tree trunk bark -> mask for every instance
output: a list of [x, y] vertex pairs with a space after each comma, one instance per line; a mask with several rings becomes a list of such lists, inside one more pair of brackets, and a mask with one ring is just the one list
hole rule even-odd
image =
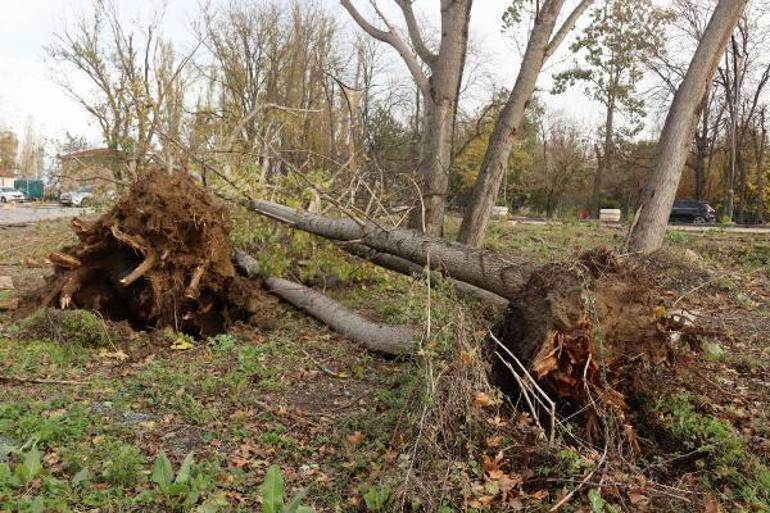
[[747, 174], [747, 170], [745, 158], [743, 152], [743, 144], [744, 138], [740, 136], [739, 141], [740, 145], [736, 156], [736, 160], [739, 173], [738, 193], [739, 207], [738, 205], [737, 217], [738, 221], [742, 224], [746, 222], [745, 216], [746, 206], [747, 184], [748, 179]]
[[708, 88], [702, 101], [700, 119], [700, 127], [695, 136], [695, 159], [694, 171], [696, 200], [703, 200], [705, 196], [706, 177], [707, 167], [706, 163], [709, 155], [709, 132], [710, 134], [709, 118], [710, 92]]
[[[297, 283], [269, 276], [264, 282], [270, 292], [322, 322], [335, 331], [363, 346], [370, 351], [389, 356], [401, 356], [413, 354], [418, 336], [415, 330], [401, 326], [392, 326], [371, 321], [355, 313], [339, 303], [316, 291]], [[238, 268], [251, 277], [256, 275], [257, 262], [254, 258], [242, 251], [236, 250], [233, 258]]]
[[[379, 252], [363, 244], [351, 243], [343, 243], [338, 246], [349, 253], [369, 261], [384, 268], [414, 277], [422, 276], [425, 271], [424, 267], [395, 255]], [[474, 297], [495, 308], [501, 310], [506, 308], [509, 302], [503, 297], [465, 282], [455, 280], [449, 277], [450, 283], [459, 297]], [[437, 271], [432, 271], [432, 280], [437, 281], [445, 277]]]
[[418, 170], [421, 180], [420, 203], [413, 212], [410, 226], [431, 236], [438, 237], [443, 236], [443, 224], [452, 158], [452, 149], [456, 107], [456, 98], [442, 98], [439, 104], [432, 104], [426, 101], [425, 110], [427, 118], [421, 143], [421, 154]]
[[755, 160], [757, 172], [757, 203], [756, 207], [757, 217], [756, 223], [765, 224], [765, 183], [766, 179], [764, 165], [767, 146], [767, 137], [766, 108], [764, 107], [759, 111], [758, 122], [758, 126], [755, 130], [754, 136], [755, 150]]
[[505, 258], [492, 253], [474, 249], [467, 246], [429, 237], [411, 230], [395, 228], [384, 228], [371, 222], [358, 222], [348, 219], [334, 219], [261, 200], [251, 200], [248, 205], [252, 211], [291, 225], [296, 228], [333, 240], [361, 243], [378, 251], [398, 256], [422, 266], [429, 264], [432, 269], [443, 271], [452, 278], [494, 293], [507, 299], [511, 298], [526, 281], [534, 266], [526, 260], [513, 257]]
[[410, 227], [422, 231], [433, 238], [442, 236], [453, 153], [452, 151], [458, 102], [467, 53], [470, 15], [473, 0], [441, 0], [441, 18], [442, 34], [439, 51], [430, 66], [432, 74], [429, 80], [429, 97], [425, 98], [425, 115], [426, 123], [423, 128], [427, 132], [422, 140], [421, 157], [418, 169], [421, 180], [420, 204], [414, 209], [410, 221]]
[[614, 125], [615, 103], [614, 98], [610, 98], [607, 103], [607, 107], [603, 148], [603, 155], [598, 163], [593, 185], [589, 208], [590, 215], [595, 218], [599, 219], [600, 201], [601, 191], [603, 186], [604, 178], [612, 173], [614, 146]]
[[[411, 214], [410, 225], [432, 236], [440, 236], [442, 232], [452, 155], [452, 146], [457, 105], [467, 53], [468, 34], [471, 8], [474, 0], [440, 0], [441, 34], [438, 52], [434, 54], [424, 43], [410, 1], [396, 1], [403, 12], [411, 45], [406, 42], [383, 17], [383, 21], [389, 30], [381, 30], [366, 21], [350, 0], [340, 0], [342, 5], [360, 27], [372, 37], [390, 45], [400, 54], [424, 97], [425, 107], [422, 126], [423, 132], [418, 170], [421, 182], [420, 202]], [[426, 75], [424, 68], [429, 68], [430, 76]]]
[[669, 216], [696, 127], [699, 107], [734, 28], [746, 4], [746, 0], [719, 0], [693, 58], [684, 80], [676, 92], [659, 141], [652, 172], [642, 194], [639, 210], [629, 236], [629, 246], [632, 251], [649, 252], [659, 249], [662, 245]]
[[537, 80], [548, 53], [551, 35], [564, 2], [551, 0], [545, 4], [536, 18], [514, 87], [504, 107], [496, 121], [482, 165], [479, 175], [474, 185], [470, 203], [465, 213], [458, 236], [458, 241], [477, 248], [483, 240], [493, 208], [497, 199], [517, 133], [524, 118], [527, 105], [536, 88]]

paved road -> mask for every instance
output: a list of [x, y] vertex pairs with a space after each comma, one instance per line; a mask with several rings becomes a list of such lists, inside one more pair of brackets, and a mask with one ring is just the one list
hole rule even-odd
[[[759, 234], [765, 234], [770, 235], [770, 225], [744, 226], [735, 226], [711, 225], [706, 224], [702, 225], [690, 224], [669, 224], [667, 228], [669, 230], [690, 232], [713, 233], [736, 233]], [[559, 221], [555, 221], [539, 219], [515, 218], [507, 222], [511, 225], [520, 224], [536, 225], [563, 224]], [[629, 225], [618, 223], [607, 223], [606, 226], [627, 229]]]
[[62, 218], [69, 218], [83, 215], [89, 213], [89, 209], [66, 207], [61, 206], [57, 204], [23, 204], [19, 205], [6, 205], [0, 206], [0, 226], [4, 225], [24, 223]]

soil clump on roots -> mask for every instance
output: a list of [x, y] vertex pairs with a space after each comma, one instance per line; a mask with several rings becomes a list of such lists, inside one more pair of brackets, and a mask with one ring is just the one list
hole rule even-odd
[[[493, 341], [490, 347], [498, 353], [491, 355], [493, 380], [511, 397], [519, 399], [524, 392], [518, 381], [526, 381], [521, 365], [555, 403], [559, 414], [583, 425], [587, 439], [597, 442], [611, 438], [618, 442], [617, 450], [628, 455], [638, 454], [639, 448], [629, 410], [629, 400], [651, 384], [645, 377], [650, 369], [672, 359], [668, 331], [657, 296], [639, 274], [640, 270], [620, 262], [607, 250], [596, 250], [583, 255], [578, 262], [567, 264], [549, 264], [535, 272], [511, 303], [503, 319], [493, 330], [493, 334], [510, 353]], [[517, 378], [510, 369], [521, 372]]]
[[211, 192], [202, 188], [190, 174], [182, 172], [167, 173], [156, 169], [137, 180], [114, 207], [93, 223], [76, 218], [70, 224], [80, 242], [48, 256], [56, 270], [36, 297], [35, 306], [93, 310], [113, 321], [127, 321], [136, 329], [168, 327], [195, 336], [206, 336], [224, 332], [233, 322], [250, 320], [263, 325], [268, 324], [276, 301], [255, 282], [236, 274], [232, 261], [232, 249], [229, 237], [231, 226], [228, 210]]

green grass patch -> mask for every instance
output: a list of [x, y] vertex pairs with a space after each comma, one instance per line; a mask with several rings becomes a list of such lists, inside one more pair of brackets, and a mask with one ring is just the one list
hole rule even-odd
[[770, 470], [747, 451], [744, 442], [729, 424], [717, 418], [701, 413], [695, 408], [692, 398], [686, 394], [678, 394], [662, 400], [658, 406], [663, 426], [688, 449], [703, 455], [702, 466], [708, 470], [706, 479], [718, 490], [718, 483], [727, 483], [737, 488], [739, 496], [749, 502], [758, 504], [763, 508], [770, 508]]
[[25, 339], [45, 339], [63, 343], [68, 343], [84, 347], [106, 347], [112, 345], [112, 340], [107, 323], [98, 315], [89, 311], [81, 310], [62, 310], [41, 308], [30, 316], [18, 323], [15, 329], [16, 335]]

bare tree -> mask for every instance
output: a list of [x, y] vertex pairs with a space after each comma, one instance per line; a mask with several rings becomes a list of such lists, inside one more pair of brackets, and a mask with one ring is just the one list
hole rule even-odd
[[629, 234], [629, 246], [632, 251], [651, 252], [662, 246], [667, 222], [695, 131], [699, 112], [706, 90], [714, 75], [722, 54], [746, 4], [746, 0], [719, 0], [684, 78], [675, 95], [659, 140], [652, 171], [642, 195], [640, 204]]
[[749, 176], [747, 152], [751, 150], [751, 128], [759, 111], [761, 98], [766, 87], [770, 81], [770, 62], [765, 62], [767, 45], [770, 40], [770, 33], [760, 23], [761, 16], [757, 9], [750, 9], [740, 19], [724, 59], [724, 66], [719, 68], [717, 82], [724, 92], [729, 124], [728, 129], [729, 155], [726, 172], [727, 188], [723, 215], [728, 219], [736, 218], [741, 222], [745, 222]]
[[757, 178], [756, 219], [757, 223], [765, 223], [766, 174], [765, 163], [765, 159], [767, 151], [768, 137], [768, 129], [766, 116], [767, 106], [763, 105], [760, 109], [758, 115], [755, 119], [752, 131]]
[[[689, 62], [684, 59], [693, 52], [702, 37], [711, 13], [712, 6], [699, 0], [673, 0], [672, 5], [676, 15], [666, 36], [668, 44], [652, 48], [652, 55], [648, 56], [644, 63], [659, 79], [660, 85], [653, 88], [652, 97], [661, 105], [668, 105], [679, 84], [686, 74]], [[695, 197], [699, 200], [706, 199], [709, 187], [715, 154], [719, 151], [717, 144], [722, 134], [726, 106], [724, 91], [720, 87], [710, 84], [703, 98], [698, 125], [692, 148], [692, 167], [694, 174]]]
[[[109, 149], [123, 151], [131, 162], [129, 172], [143, 169], [155, 148], [159, 130], [178, 132], [184, 95], [182, 72], [191, 57], [178, 58], [170, 42], [160, 36], [162, 13], [153, 13], [145, 24], [138, 27], [129, 27], [122, 19], [115, 0], [94, 0], [90, 14], [84, 15], [55, 35], [55, 41], [46, 48], [50, 66], [60, 86], [76, 100], [99, 124], [104, 142]], [[68, 79], [70, 69], [75, 71], [86, 78], [93, 88], [83, 89]], [[121, 180], [125, 169], [115, 167], [116, 179]]]
[[407, 28], [408, 42], [373, 2], [377, 14], [386, 29], [380, 29], [368, 21], [353, 4], [351, 0], [340, 0], [342, 5], [360, 27], [372, 37], [393, 47], [403, 60], [418, 87], [424, 103], [424, 110], [421, 118], [422, 130], [421, 152], [418, 169], [421, 179], [421, 203], [412, 219], [412, 226], [434, 236], [442, 235], [452, 156], [452, 150], [458, 99], [466, 57], [468, 41], [468, 29], [472, 0], [441, 0], [441, 37], [436, 51], [430, 49], [426, 43], [412, 6], [412, 0], [394, 0], [401, 9]]
[[44, 143], [39, 132], [32, 119], [30, 118], [26, 121], [24, 139], [18, 159], [18, 166], [21, 177], [37, 179], [42, 177], [44, 165], [44, 160], [45, 154], [44, 147]]
[[[474, 187], [471, 202], [465, 213], [458, 237], [458, 241], [477, 247], [483, 239], [491, 212], [497, 198], [517, 132], [523, 120], [526, 108], [535, 90], [538, 77], [544, 64], [560, 45], [572, 29], [583, 12], [592, 4], [594, 0], [581, 0], [568, 16], [560, 28], [554, 32], [558, 18], [565, 4], [565, 0], [546, 0], [541, 4], [537, 3], [533, 25], [516, 82], [500, 115], [493, 130], [480, 172]], [[521, 9], [520, 2], [514, 2], [513, 7]]]
[[580, 126], [570, 119], [562, 117], [556, 117], [548, 126], [542, 125], [543, 162], [540, 169], [535, 169], [527, 185], [531, 192], [541, 195], [543, 207], [547, 217], [552, 216], [562, 202], [567, 192], [584, 189], [589, 175], [590, 149], [586, 143], [586, 139], [581, 132]]

